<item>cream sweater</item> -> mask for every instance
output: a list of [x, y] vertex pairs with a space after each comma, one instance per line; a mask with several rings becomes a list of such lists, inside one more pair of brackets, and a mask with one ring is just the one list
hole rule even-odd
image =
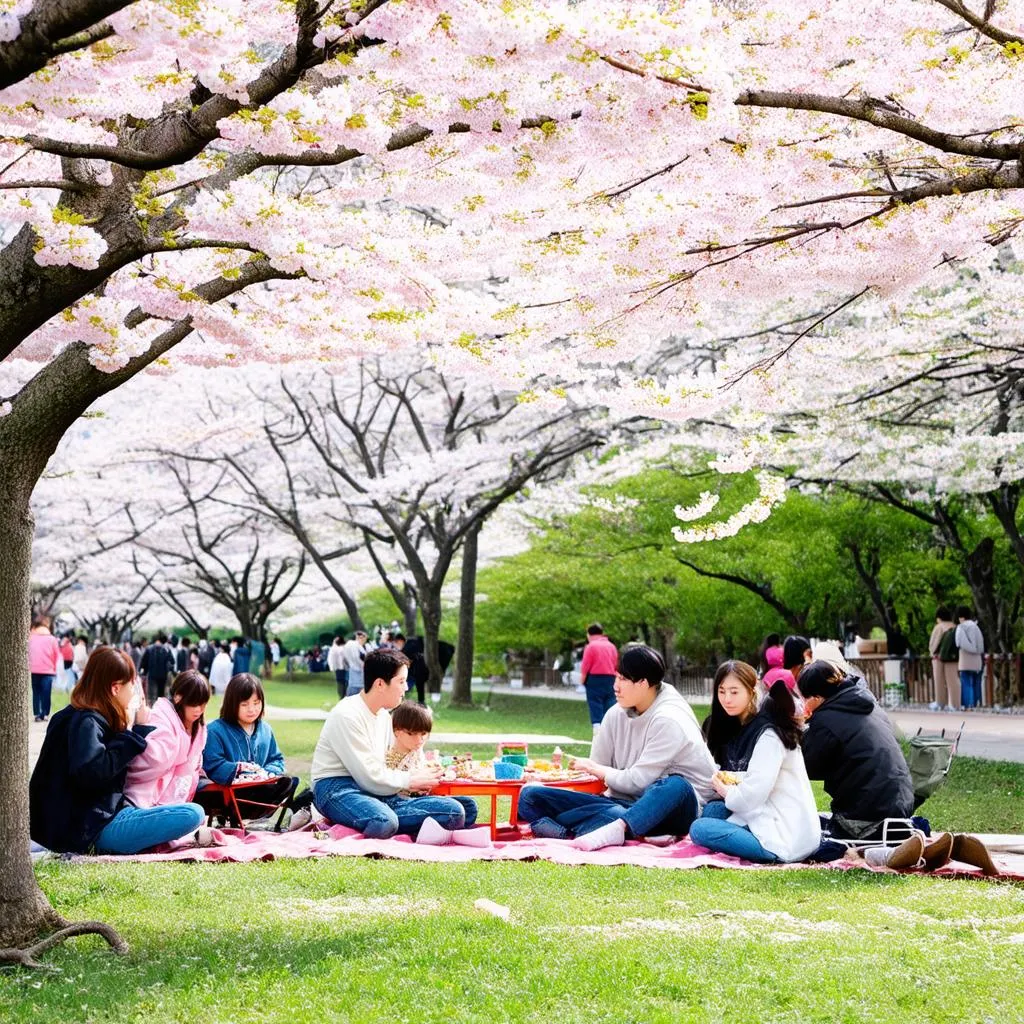
[[351, 776], [362, 791], [375, 796], [391, 796], [409, 788], [410, 771], [388, 769], [386, 759], [393, 737], [390, 714], [383, 708], [374, 715], [367, 706], [362, 692], [341, 699], [329, 713], [314, 752], [311, 770], [311, 781], [314, 786], [322, 778]]
[[729, 820], [735, 824], [747, 826], [764, 847], [785, 862], [802, 861], [817, 849], [821, 840], [821, 828], [814, 797], [805, 766], [801, 749], [787, 750], [776, 732], [769, 729], [764, 731], [756, 743], [744, 778], [737, 785], [728, 787], [724, 804], [733, 813]]

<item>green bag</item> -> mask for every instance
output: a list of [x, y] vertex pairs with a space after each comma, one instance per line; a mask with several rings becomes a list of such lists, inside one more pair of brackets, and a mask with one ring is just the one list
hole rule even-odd
[[941, 637], [937, 652], [939, 659], [943, 662], [954, 662], [958, 661], [958, 648], [955, 639], [955, 627], [951, 627]]
[[910, 751], [907, 759], [913, 785], [916, 806], [934, 793], [945, 781], [955, 742], [955, 738], [924, 735], [918, 735], [909, 739]]

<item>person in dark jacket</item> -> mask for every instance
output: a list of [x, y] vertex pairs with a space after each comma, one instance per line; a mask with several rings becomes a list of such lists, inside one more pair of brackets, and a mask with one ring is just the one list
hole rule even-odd
[[825, 789], [831, 798], [832, 820], [829, 830], [835, 838], [868, 839], [881, 836], [883, 820], [887, 818], [909, 818], [914, 812], [913, 786], [907, 764], [887, 718], [861, 680], [846, 675], [832, 663], [818, 660], [803, 668], [797, 684], [806, 701], [805, 711], [810, 717], [801, 746], [809, 778], [823, 780]]
[[145, 702], [138, 705], [134, 726], [128, 727], [131, 706], [137, 701], [135, 667], [129, 655], [110, 646], [100, 646], [92, 654], [72, 693], [69, 705], [52, 717], [30, 783], [30, 836], [36, 842], [56, 852], [90, 852], [130, 854], [197, 832], [205, 819], [204, 809], [193, 803], [167, 805], [143, 810], [128, 804], [123, 793], [128, 766], [147, 746], [147, 737], [153, 730]]
[[147, 694], [150, 703], [165, 695], [169, 677], [174, 673], [174, 657], [167, 645], [167, 637], [161, 633], [143, 652], [139, 670], [146, 684]]

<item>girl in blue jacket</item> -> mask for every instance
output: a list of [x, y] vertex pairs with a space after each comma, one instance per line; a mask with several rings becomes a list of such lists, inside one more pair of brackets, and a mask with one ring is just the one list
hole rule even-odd
[[[260, 782], [264, 784], [247, 786], [235, 795], [243, 816], [249, 811], [259, 815], [286, 799], [297, 784], [297, 779], [285, 775], [284, 757], [277, 745], [272, 729], [263, 718], [265, 706], [263, 689], [257, 676], [247, 672], [234, 675], [226, 687], [218, 720], [209, 723], [203, 757], [204, 771], [211, 781], [224, 787], [241, 782]], [[223, 802], [218, 792], [208, 793], [201, 788], [195, 797], [197, 801], [214, 813], [224, 812]]]

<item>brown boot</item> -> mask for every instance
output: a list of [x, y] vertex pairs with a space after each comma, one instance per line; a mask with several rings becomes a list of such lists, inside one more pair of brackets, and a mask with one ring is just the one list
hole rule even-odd
[[933, 837], [931, 841], [926, 844], [922, 855], [924, 862], [925, 869], [932, 871], [945, 866], [951, 858], [954, 840], [952, 834], [944, 832]]
[[976, 836], [964, 834], [956, 834], [953, 838], [951, 854], [952, 859], [956, 861], [981, 868], [984, 874], [990, 876], [995, 876], [999, 874], [986, 847]]
[[886, 866], [895, 870], [906, 870], [918, 867], [921, 860], [924, 848], [924, 841], [921, 835], [915, 833], [889, 853], [885, 861]]

